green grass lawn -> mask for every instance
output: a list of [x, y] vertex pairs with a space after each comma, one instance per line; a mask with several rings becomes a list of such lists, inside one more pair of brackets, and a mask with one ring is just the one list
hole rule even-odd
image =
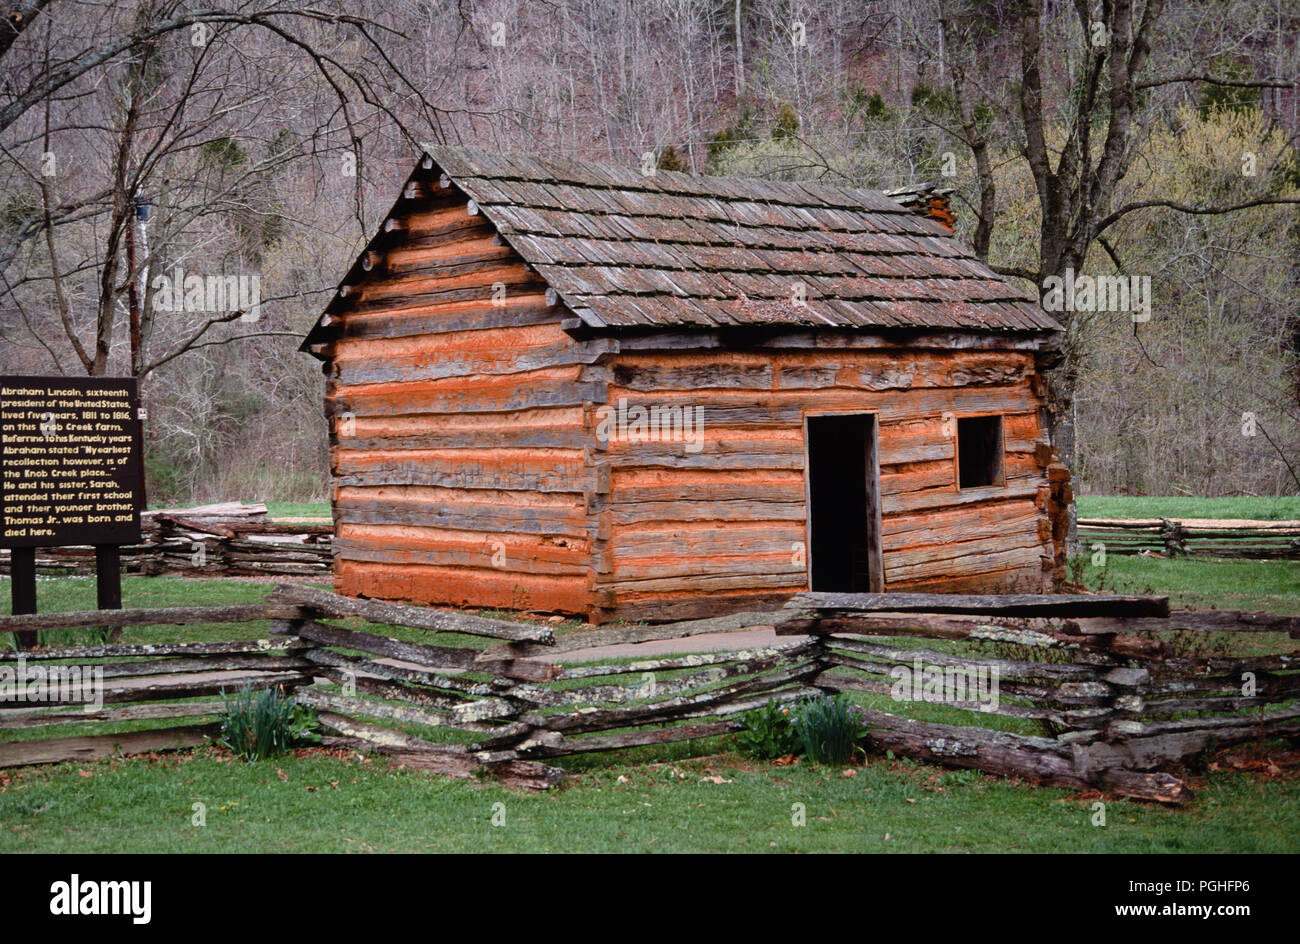
[[1168, 595], [1173, 607], [1262, 610], [1291, 615], [1300, 614], [1300, 561], [1276, 561], [1222, 560], [1189, 557], [1171, 558], [1107, 554], [1105, 567], [1093, 566], [1089, 557], [1081, 570], [1082, 582], [1092, 589], [1109, 592]]
[[1277, 520], [1300, 520], [1300, 496], [1270, 497], [1239, 496], [1221, 497], [1197, 497], [1179, 496], [1159, 497], [1137, 496], [1076, 496], [1079, 517], [1156, 518], [1160, 517]]
[[331, 519], [332, 514], [330, 502], [267, 502], [268, 513], [274, 520], [286, 517], [317, 518]]
[[[751, 765], [731, 756], [638, 765], [619, 764], [577, 775], [565, 786], [541, 796], [465, 781], [320, 754], [247, 764], [202, 751], [192, 755], [75, 765], [12, 774], [0, 797], [0, 852], [602, 852], [615, 851], [664, 852], [1290, 852], [1300, 843], [1300, 819], [1293, 815], [1300, 791], [1295, 781], [1264, 780], [1246, 773], [1215, 773], [1198, 782], [1198, 801], [1189, 809], [1171, 810], [1134, 802], [1106, 800], [1106, 826], [1092, 826], [1094, 798], [1014, 783], [966, 771], [946, 771], [910, 762], [873, 758], [849, 777], [839, 769]], [[192, 826], [196, 802], [206, 806], [206, 826]], [[807, 825], [794, 826], [795, 804], [803, 804]]]

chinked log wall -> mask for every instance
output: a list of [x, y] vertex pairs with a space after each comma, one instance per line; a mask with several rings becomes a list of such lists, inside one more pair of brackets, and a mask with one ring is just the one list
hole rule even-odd
[[[807, 586], [806, 570], [791, 551], [805, 536], [803, 416], [806, 411], [845, 410], [879, 412], [886, 587], [931, 590], [1050, 589], [1065, 545], [1054, 535], [1033, 353], [1013, 349], [958, 351], [843, 335], [834, 347], [812, 334], [750, 353], [700, 352], [697, 338], [576, 339], [560, 327], [567, 311], [466, 200], [433, 192], [395, 218], [387, 247], [367, 258], [368, 271], [348, 287], [340, 337], [331, 344], [326, 395], [335, 483], [336, 589], [345, 594], [439, 603], [579, 613], [593, 618], [672, 618], [771, 603]], [[595, 433], [601, 406], [632, 404], [702, 406], [704, 448], [688, 453], [680, 442], [601, 442]], [[943, 414], [1004, 413], [1006, 485], [956, 491], [953, 431]]]
[[[713, 737], [731, 732], [739, 714], [774, 697], [785, 702], [829, 692], [854, 692], [873, 749], [1077, 789], [1100, 787], [1120, 794], [1170, 803], [1186, 802], [1192, 794], [1177, 772], [1182, 761], [1211, 747], [1300, 733], [1300, 675], [1296, 675], [1300, 618], [1221, 611], [1170, 611], [1164, 598], [1109, 596], [799, 595], [780, 612], [741, 614], [655, 626], [607, 628], [556, 636], [545, 626], [488, 619], [463, 613], [348, 598], [305, 587], [280, 587], [265, 605], [0, 617], [0, 632], [67, 627], [271, 621], [271, 637], [230, 642], [117, 645], [37, 650], [22, 657], [48, 666], [61, 662], [104, 667], [105, 707], [94, 713], [0, 701], [0, 729], [18, 730], [87, 722], [187, 721], [185, 726], [103, 735], [0, 743], [0, 767], [190, 746], [215, 732], [214, 724], [193, 724], [219, 711], [220, 702], [176, 702], [252, 684], [287, 686], [298, 701], [315, 709], [333, 744], [377, 750], [404, 763], [456, 776], [485, 772], [519, 786], [550, 787], [563, 773], [546, 762], [556, 757]], [[564, 653], [732, 630], [768, 624], [788, 640], [740, 651], [635, 657], [609, 664], [564, 662]], [[999, 677], [998, 705], [972, 699], [920, 706], [892, 699], [895, 669], [919, 663], [930, 669], [983, 668]], [[1276, 653], [1247, 656], [1185, 656], [1186, 636], [1259, 633], [1257, 652], [1276, 639]], [[0, 653], [0, 670], [16, 664], [18, 653]], [[949, 713], [942, 724], [925, 716], [931, 709]], [[405, 640], [392, 637], [392, 627], [406, 627]], [[410, 630], [429, 635], [413, 643]]]

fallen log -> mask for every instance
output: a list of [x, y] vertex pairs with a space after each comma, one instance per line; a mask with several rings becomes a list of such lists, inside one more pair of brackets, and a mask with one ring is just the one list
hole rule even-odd
[[[920, 722], [854, 706], [853, 710], [869, 727], [866, 740], [880, 753], [888, 750], [900, 755], [951, 766], [979, 769], [991, 773], [1022, 778], [1075, 790], [1103, 785], [1099, 769], [1092, 778], [1078, 772], [1068, 747], [1054, 740], [975, 728]], [[1174, 805], [1187, 804], [1193, 797], [1192, 791], [1180, 780], [1165, 773], [1140, 773], [1132, 771], [1117, 775], [1109, 771], [1105, 786], [1122, 795]]]
[[57, 763], [69, 761], [88, 761], [110, 757], [184, 749], [204, 744], [219, 731], [219, 723], [90, 736], [15, 742], [0, 744], [0, 768]]

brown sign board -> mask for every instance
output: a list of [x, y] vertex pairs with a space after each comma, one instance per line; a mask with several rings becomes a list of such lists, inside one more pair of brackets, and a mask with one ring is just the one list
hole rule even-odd
[[142, 425], [139, 419], [136, 382], [133, 378], [0, 376], [0, 548], [52, 546], [138, 544], [142, 501]]

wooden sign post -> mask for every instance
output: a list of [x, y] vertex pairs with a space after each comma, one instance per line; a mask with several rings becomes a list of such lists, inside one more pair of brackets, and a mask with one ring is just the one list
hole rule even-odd
[[[44, 546], [95, 545], [99, 609], [121, 608], [120, 545], [139, 543], [143, 488], [142, 440], [136, 381], [128, 378], [0, 377], [0, 548], [10, 548], [13, 613], [36, 613], [35, 548]], [[35, 643], [35, 633], [20, 633], [19, 647], [29, 647]]]

